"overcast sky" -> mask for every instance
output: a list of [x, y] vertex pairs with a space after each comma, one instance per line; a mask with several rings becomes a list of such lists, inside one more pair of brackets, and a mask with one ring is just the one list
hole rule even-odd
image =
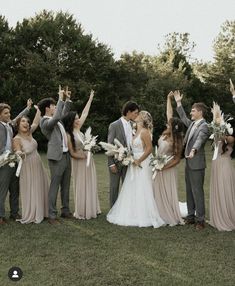
[[190, 39], [196, 43], [195, 51], [192, 57], [206, 61], [213, 59], [213, 51], [212, 47], [213, 41], [220, 31], [220, 26], [227, 20], [235, 20], [235, 0], [37, 0], [0, 0], [0, 13], [6, 17], [11, 26], [15, 26], [16, 22], [28, 17], [32, 16], [44, 9], [56, 11], [66, 11], [74, 15], [77, 20], [81, 23], [86, 33], [92, 33], [95, 38], [109, 46], [112, 50], [117, 58], [124, 52], [130, 52], [134, 50], [152, 55], [158, 54], [157, 45], [164, 43], [164, 36], [170, 32], [190, 33]]

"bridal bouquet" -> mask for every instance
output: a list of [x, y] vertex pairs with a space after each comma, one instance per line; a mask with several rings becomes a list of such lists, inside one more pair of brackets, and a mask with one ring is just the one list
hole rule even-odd
[[134, 162], [134, 160], [132, 152], [128, 150], [128, 148], [123, 146], [119, 141], [119, 140], [115, 138], [114, 140], [114, 144], [107, 143], [105, 142], [101, 142], [99, 143], [106, 152], [104, 153], [108, 156], [112, 156], [119, 162], [124, 166], [128, 166], [130, 164]]
[[214, 140], [214, 144], [213, 142], [214, 148], [214, 153], [212, 161], [213, 159], [214, 161], [217, 157], [218, 153], [218, 142], [221, 138], [222, 137], [228, 135], [232, 135], [233, 133], [233, 129], [228, 121], [229, 121], [234, 118], [230, 117], [224, 117], [224, 115], [221, 110], [219, 105], [217, 103], [213, 102], [213, 107], [211, 110], [213, 115], [213, 119], [211, 123], [208, 124], [209, 130], [209, 131], [211, 134], [209, 138], [210, 139]]
[[164, 154], [162, 155], [158, 153], [158, 149], [156, 145], [155, 147], [155, 156], [153, 156], [150, 160], [150, 165], [152, 166], [152, 170], [153, 174], [152, 179], [154, 180], [156, 176], [157, 172], [157, 171], [162, 170], [165, 165], [172, 159], [173, 159], [173, 156], [169, 156]]
[[7, 164], [12, 168], [14, 168], [16, 163], [18, 163], [18, 166], [16, 172], [16, 176], [19, 177], [20, 172], [22, 165], [22, 159], [20, 155], [21, 152], [16, 152], [16, 153], [8, 151], [7, 151], [0, 155], [0, 167], [1, 167]]
[[89, 166], [90, 162], [91, 153], [94, 153], [100, 151], [100, 147], [97, 144], [97, 139], [98, 135], [96, 136], [92, 136], [91, 131], [91, 126], [90, 128], [89, 126], [84, 135], [84, 140], [82, 140], [83, 148], [84, 151], [88, 151], [87, 160], [87, 167]]

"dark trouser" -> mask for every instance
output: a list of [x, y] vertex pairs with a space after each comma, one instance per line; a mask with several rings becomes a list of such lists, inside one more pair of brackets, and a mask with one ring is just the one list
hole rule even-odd
[[63, 153], [63, 155], [61, 161], [49, 160], [49, 165], [51, 176], [51, 181], [49, 191], [49, 218], [53, 218], [52, 219], [56, 218], [57, 214], [56, 204], [58, 191], [60, 185], [61, 195], [61, 201], [62, 205], [61, 212], [65, 214], [69, 213], [69, 191], [70, 187], [71, 169], [71, 162], [69, 153]]
[[16, 167], [12, 167], [12, 169], [8, 164], [0, 168], [0, 217], [5, 217], [5, 202], [8, 190], [9, 190], [10, 196], [9, 194], [10, 211], [10, 215], [15, 216], [19, 211], [19, 180], [20, 179], [15, 176], [16, 171]]
[[110, 207], [112, 207], [116, 201], [118, 197], [120, 181], [121, 179], [123, 184], [126, 175], [127, 167], [123, 167], [119, 169], [118, 173], [115, 174], [110, 171], [110, 167], [109, 169], [110, 179]]
[[205, 208], [204, 193], [203, 184], [204, 186], [205, 169], [195, 170], [190, 169], [186, 162], [185, 172], [186, 192], [188, 214], [187, 218], [190, 219], [194, 219], [195, 215], [195, 211], [196, 213], [196, 220], [199, 222], [203, 222], [205, 219]]

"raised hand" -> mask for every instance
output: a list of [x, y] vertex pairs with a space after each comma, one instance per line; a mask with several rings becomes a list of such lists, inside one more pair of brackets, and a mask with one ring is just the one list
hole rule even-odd
[[31, 98], [30, 97], [27, 101], [27, 108], [30, 109], [31, 109], [33, 102]]
[[65, 93], [64, 89], [61, 89], [61, 85], [59, 85], [59, 92], [58, 90], [59, 99], [63, 101], [64, 99], [64, 93]]
[[171, 99], [174, 97], [174, 94], [171, 90], [170, 93], [166, 96]]
[[67, 100], [70, 100], [71, 96], [71, 90], [70, 92], [68, 86], [66, 86], [65, 92], [65, 96]]
[[229, 80], [230, 82], [230, 90], [233, 96], [235, 96], [235, 91], [233, 83], [231, 79]]
[[174, 98], [176, 102], [177, 103], [181, 103], [181, 102], [183, 98], [183, 94], [181, 95], [179, 90], [175, 91], [174, 92]]

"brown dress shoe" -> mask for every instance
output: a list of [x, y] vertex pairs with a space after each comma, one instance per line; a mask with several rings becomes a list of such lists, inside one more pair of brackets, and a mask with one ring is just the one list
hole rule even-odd
[[71, 213], [61, 213], [61, 217], [63, 218], [67, 218], [68, 219], [73, 218], [73, 214]]
[[0, 217], [0, 225], [4, 225], [8, 223], [6, 221], [5, 218], [1, 217]]
[[48, 221], [48, 223], [52, 225], [57, 225], [61, 223], [56, 219], [49, 218]]
[[195, 226], [196, 231], [197, 230], [201, 230], [205, 228], [205, 223], [203, 222], [197, 222]]

